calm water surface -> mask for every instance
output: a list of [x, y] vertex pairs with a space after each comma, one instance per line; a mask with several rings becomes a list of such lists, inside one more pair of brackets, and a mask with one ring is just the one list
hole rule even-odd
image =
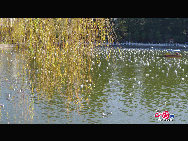
[[[22, 50], [0, 49], [0, 119], [0, 123], [19, 123], [37, 123], [80, 124], [118, 124], [141, 123], [163, 124], [186, 123], [188, 122], [188, 55], [186, 51], [181, 50], [182, 58], [166, 58], [161, 56], [165, 53], [165, 50], [145, 49], [118, 49], [120, 48], [111, 49], [97, 48], [94, 52], [94, 56], [91, 62], [91, 69], [80, 82], [86, 82], [79, 86], [77, 93], [73, 93], [70, 96], [65, 89], [67, 89], [66, 85], [61, 85], [60, 90], [58, 80], [53, 89], [48, 89], [42, 93], [39, 90], [38, 83], [45, 83], [45, 81], [41, 81], [37, 77], [38, 68], [28, 67], [33, 66], [37, 63], [27, 55]], [[174, 121], [158, 121], [158, 118], [154, 117], [157, 109], [163, 111], [167, 110], [171, 114], [175, 116]], [[50, 97], [47, 93], [51, 93]]]

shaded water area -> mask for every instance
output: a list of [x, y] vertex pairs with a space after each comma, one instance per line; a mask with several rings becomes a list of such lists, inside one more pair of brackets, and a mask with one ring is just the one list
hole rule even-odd
[[[0, 48], [0, 119], [0, 123], [19, 123], [37, 123], [77, 124], [109, 124], [150, 123], [154, 124], [177, 123], [188, 123], [188, 58], [187, 51], [181, 49], [182, 58], [166, 58], [161, 56], [167, 51], [160, 49], [155, 49], [113, 48], [109, 49], [105, 48], [94, 48], [90, 66], [90, 70], [85, 72], [83, 77], [80, 76], [70, 83], [75, 83], [75, 87], [68, 87], [68, 84], [60, 83], [60, 81], [50, 82], [51, 79], [40, 78], [38, 74], [40, 73], [39, 67], [34, 67], [37, 65], [35, 59], [29, 56], [24, 49], [17, 50], [12, 48], [6, 49]], [[170, 114], [174, 114], [174, 121], [158, 121], [155, 115], [157, 109], [163, 111], [168, 110]], [[48, 77], [54, 77], [49, 70]], [[48, 87], [43, 87], [45, 83], [49, 83]], [[66, 73], [62, 71], [60, 73]], [[42, 82], [40, 79], [44, 79]]]

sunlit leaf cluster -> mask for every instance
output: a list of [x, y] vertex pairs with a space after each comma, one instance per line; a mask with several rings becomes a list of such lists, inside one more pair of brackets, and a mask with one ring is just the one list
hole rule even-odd
[[0, 18], [0, 42], [2, 43], [15, 44], [17, 48], [25, 48], [30, 59], [27, 66], [29, 71], [28, 74], [32, 81], [31, 88], [31, 92], [36, 92], [41, 95], [49, 99], [53, 98], [54, 92], [59, 93], [66, 95], [70, 102], [76, 98], [78, 102], [81, 97], [78, 95], [84, 91], [90, 92], [92, 88], [91, 66], [92, 58], [92, 49], [97, 46], [100, 46], [105, 43], [110, 43], [114, 41], [113, 37], [112, 28], [110, 24], [109, 19], [101, 18], [7, 18]]

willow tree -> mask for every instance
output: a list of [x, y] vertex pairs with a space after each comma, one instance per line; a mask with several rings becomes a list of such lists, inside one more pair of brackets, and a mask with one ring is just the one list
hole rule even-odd
[[30, 78], [31, 82], [31, 90], [32, 94], [35, 90], [39, 94], [51, 99], [53, 96], [54, 90], [62, 94], [62, 92], [68, 96], [69, 101], [71, 101], [75, 95], [79, 102], [80, 97], [79, 95], [84, 89], [88, 92], [92, 89], [91, 85], [92, 85], [91, 69], [92, 65], [91, 61], [92, 59], [92, 49], [97, 46], [103, 45], [105, 43], [109, 43], [113, 42], [114, 35], [112, 31], [112, 27], [110, 23], [109, 19], [101, 18], [13, 18], [9, 19], [3, 18], [0, 21], [0, 39], [1, 43], [15, 44], [18, 48], [24, 48], [27, 50], [26, 55], [30, 56], [25, 67], [28, 67], [28, 74]]

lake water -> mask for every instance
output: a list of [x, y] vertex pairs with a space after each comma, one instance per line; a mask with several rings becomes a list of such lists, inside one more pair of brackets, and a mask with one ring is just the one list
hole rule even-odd
[[[161, 124], [188, 123], [188, 55], [185, 50], [181, 50], [182, 58], [166, 58], [161, 56], [167, 51], [160, 49], [143, 49], [125, 48], [121, 49], [117, 48], [112, 49], [96, 48], [91, 61], [91, 70], [79, 80], [79, 82], [85, 82], [84, 84], [79, 83], [79, 88], [74, 88], [76, 92], [68, 93], [66, 89], [73, 90], [65, 85], [59, 85], [59, 81], [48, 84], [50, 88], [43, 87], [47, 81], [41, 81], [42, 78], [38, 78], [38, 68], [31, 69], [36, 62], [27, 56], [23, 50], [6, 49], [0, 49], [0, 124], [31, 124], [29, 123], [52, 124], [132, 124], [136, 123], [141, 124]], [[174, 114], [174, 121], [158, 121], [158, 117], [155, 117], [156, 110], [167, 111], [171, 114]], [[53, 76], [52, 72], [48, 74]], [[74, 83], [77, 84], [76, 80], [76, 79]]]

